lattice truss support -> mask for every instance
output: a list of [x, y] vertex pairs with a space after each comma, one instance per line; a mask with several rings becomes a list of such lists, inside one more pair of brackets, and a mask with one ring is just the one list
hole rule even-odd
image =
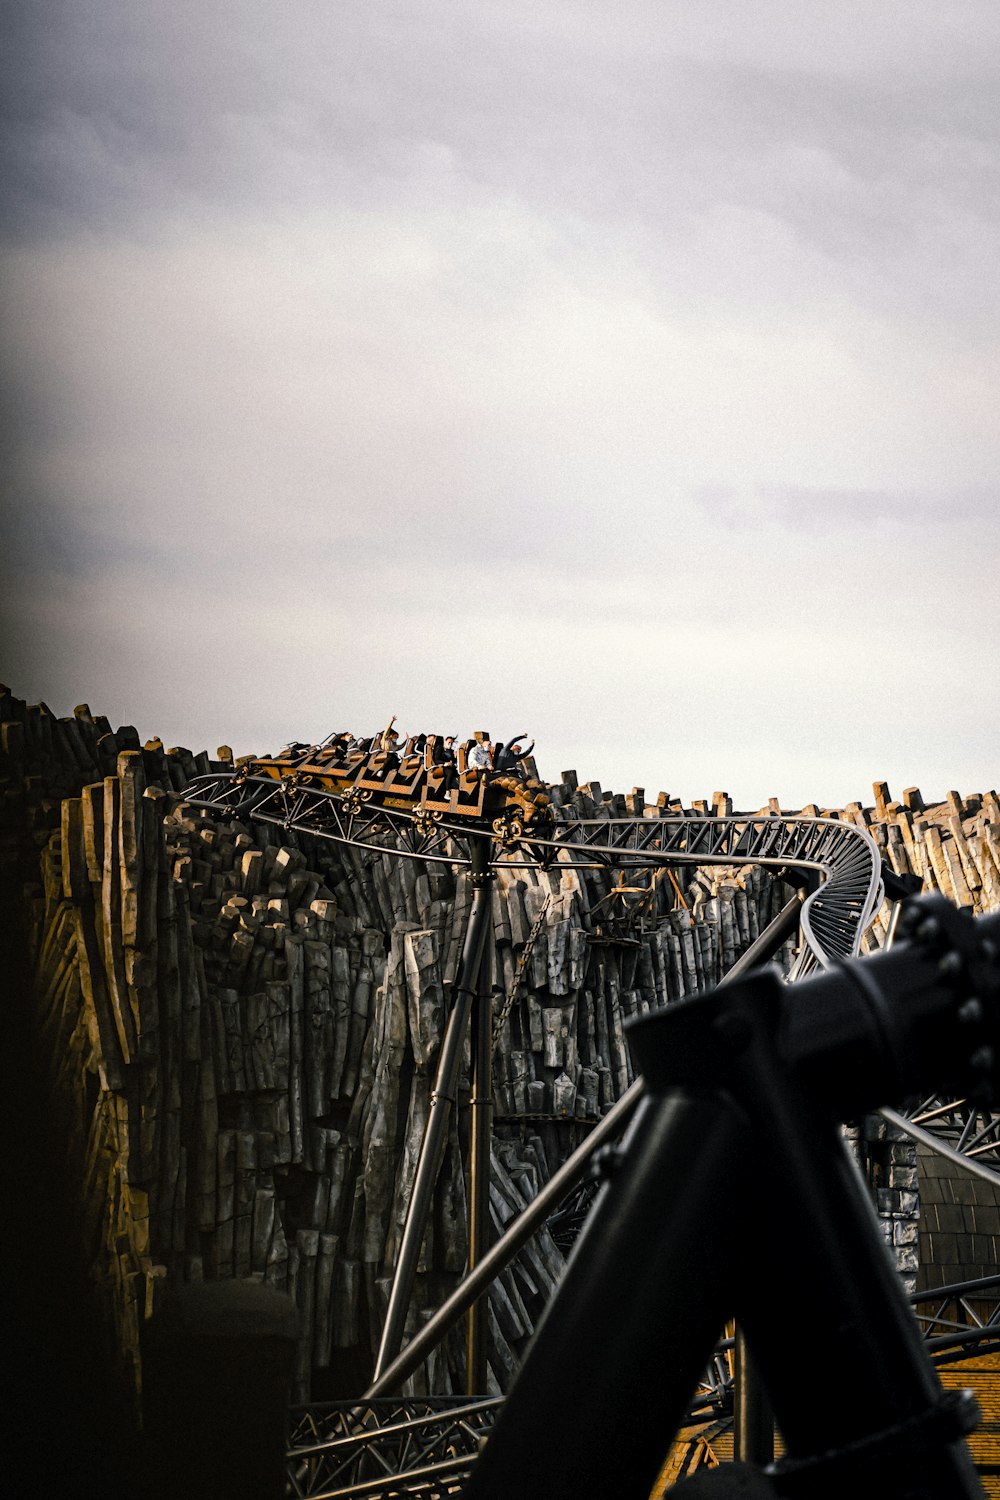
[[[858, 953], [860, 938], [883, 900], [880, 857], [871, 835], [853, 824], [830, 819], [757, 815], [744, 817], [671, 817], [559, 821], [542, 837], [498, 841], [495, 859], [509, 868], [554, 864], [576, 868], [645, 869], [667, 866], [753, 865], [805, 872], [819, 883], [803, 903], [801, 920], [804, 945], [794, 977]], [[469, 838], [495, 832], [419, 812], [386, 807], [293, 780], [251, 775], [216, 774], [191, 784], [185, 798], [188, 803], [361, 848], [434, 862], [469, 865]]]

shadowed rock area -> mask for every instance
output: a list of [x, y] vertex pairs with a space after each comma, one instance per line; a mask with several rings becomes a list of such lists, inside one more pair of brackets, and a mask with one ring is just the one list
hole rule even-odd
[[[84, 705], [65, 718], [3, 690], [0, 700], [0, 857], [9, 923], [4, 973], [20, 977], [8, 1005], [21, 1050], [7, 1139], [29, 1143], [13, 1162], [15, 1283], [22, 1288], [24, 1358], [57, 1347], [60, 1378], [108, 1370], [102, 1413], [116, 1413], [112, 1391], [142, 1392], [141, 1336], [171, 1286], [231, 1278], [261, 1280], [292, 1295], [300, 1317], [293, 1395], [299, 1401], [358, 1395], [371, 1374], [471, 896], [467, 872], [323, 842], [190, 808], [183, 796], [192, 776], [232, 763], [225, 746], [212, 758], [112, 727]], [[507, 1223], [625, 1090], [634, 1075], [622, 1024], [630, 1016], [713, 985], [791, 896], [784, 881], [757, 867], [700, 869], [669, 879], [640, 877], [632, 894], [617, 891], [610, 872], [558, 867], [499, 871], [493, 888], [494, 1002], [505, 1017], [494, 1053], [495, 1146], [491, 1207], [495, 1230]], [[889, 865], [977, 911], [1000, 905], [1000, 809], [993, 791], [927, 808], [914, 788], [898, 803], [876, 782], [874, 806], [802, 811], [850, 819], [869, 829]], [[503, 1390], [564, 1263], [561, 1250], [543, 1230], [490, 1292], [489, 1389]], [[409, 1320], [413, 1330], [453, 1287], [467, 1260], [463, 1109], [453, 1119]], [[875, 1118], [856, 1135], [900, 1269], [911, 1281], [916, 1270], [917, 1177], [914, 1149]], [[559, 816], [675, 816], [686, 811], [733, 813], [724, 792], [687, 811], [667, 795], [611, 794], [569, 772], [549, 789]], [[457, 1330], [410, 1381], [411, 1391], [461, 1390], [465, 1357]], [[865, 941], [877, 946], [889, 925], [885, 906]], [[104, 1417], [80, 1419], [101, 1450]], [[794, 955], [791, 939], [779, 957], [786, 972]]]

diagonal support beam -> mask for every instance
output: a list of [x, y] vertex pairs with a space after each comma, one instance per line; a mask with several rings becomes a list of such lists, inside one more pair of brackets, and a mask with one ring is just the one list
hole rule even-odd
[[[363, 1399], [368, 1400], [389, 1394], [418, 1367], [443, 1337], [509, 1263], [571, 1190], [588, 1174], [592, 1156], [621, 1133], [644, 1093], [644, 1085], [640, 1076], [553, 1175], [537, 1196], [532, 1200], [408, 1344], [406, 1349], [381, 1363]], [[795, 895], [720, 982], [720, 989], [756, 966], [768, 962], [797, 927], [801, 908], [801, 893]]]

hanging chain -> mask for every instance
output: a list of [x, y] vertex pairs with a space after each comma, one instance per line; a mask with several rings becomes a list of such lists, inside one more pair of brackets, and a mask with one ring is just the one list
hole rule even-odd
[[538, 936], [544, 924], [546, 912], [552, 898], [550, 892], [545, 898], [536, 916], [516, 965], [507, 994], [494, 1022], [491, 1054], [496, 1052], [500, 1037], [522, 985], [524, 974]]

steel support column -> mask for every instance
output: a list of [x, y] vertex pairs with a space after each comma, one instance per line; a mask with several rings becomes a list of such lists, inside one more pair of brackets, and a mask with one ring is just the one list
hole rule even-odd
[[442, 1045], [428, 1116], [403, 1233], [373, 1378], [377, 1379], [399, 1352], [421, 1245], [423, 1240], [446, 1140], [451, 1107], [454, 1102], [470, 1012], [478, 986], [484, 947], [492, 913], [490, 858], [493, 844], [486, 836], [470, 839], [473, 899], [464, 942], [459, 974], [452, 992], [452, 1005]]
[[719, 987], [733, 983], [758, 966], [772, 961], [782, 945], [798, 928], [802, 905], [807, 893], [804, 888], [800, 888], [720, 980]]
[[[369, 1400], [393, 1391], [417, 1368], [486, 1287], [505, 1268], [567, 1194], [588, 1174], [592, 1154], [613, 1142], [625, 1127], [644, 1090], [642, 1078], [638, 1078], [512, 1223], [501, 1238], [485, 1254], [478, 1266], [460, 1283], [400, 1355], [381, 1365], [364, 1397]], [[751, 969], [772, 959], [782, 943], [796, 928], [801, 907], [801, 892], [791, 899], [720, 982], [720, 989]]]
[[772, 1410], [768, 1396], [758, 1373], [741, 1327], [736, 1324], [734, 1344], [734, 1461], [765, 1466], [774, 1460], [774, 1423]]
[[[489, 1195], [491, 1170], [492, 1094], [492, 944], [486, 943], [483, 948], [478, 990], [473, 1009], [472, 1033], [471, 1114], [469, 1177], [469, 1246], [468, 1271], [472, 1272], [488, 1252], [490, 1238]], [[487, 1387], [487, 1359], [488, 1299], [483, 1293], [469, 1309], [466, 1324], [466, 1392], [470, 1395], [484, 1395]]]
[[506, 1267], [563, 1199], [584, 1177], [590, 1169], [590, 1156], [603, 1146], [610, 1145], [621, 1132], [644, 1093], [642, 1079], [636, 1079], [623, 1096], [541, 1190], [512, 1222], [503, 1235], [488, 1251], [476, 1269], [461, 1282], [400, 1354], [373, 1381], [362, 1399], [370, 1400], [393, 1391], [421, 1364], [477, 1298]]

